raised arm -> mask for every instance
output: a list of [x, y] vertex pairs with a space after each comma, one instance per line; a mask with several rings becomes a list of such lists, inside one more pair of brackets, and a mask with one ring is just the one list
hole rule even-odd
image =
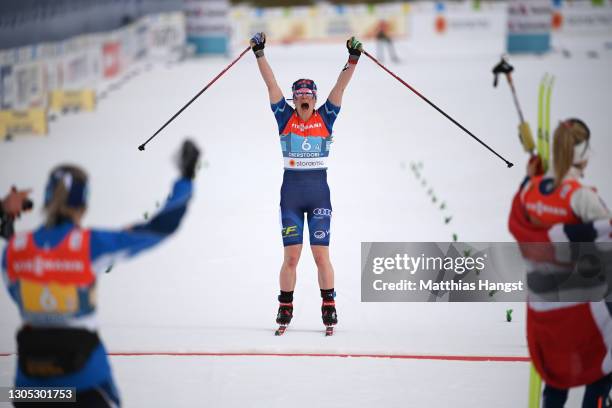
[[346, 64], [340, 74], [335, 85], [329, 95], [328, 100], [335, 106], [341, 106], [342, 98], [344, 92], [353, 75], [357, 63], [362, 51], [362, 44], [355, 37], [351, 37], [346, 43], [349, 54], [349, 58]]
[[32, 190], [25, 190], [19, 191], [13, 186], [7, 196], [0, 201], [0, 237], [8, 240], [14, 235], [14, 223], [15, 219], [20, 217], [22, 211], [27, 211], [31, 209], [33, 205], [32, 201], [28, 197], [31, 191]]
[[272, 70], [264, 54], [264, 50], [266, 38], [265, 33], [261, 32], [251, 38], [250, 43], [252, 49], [257, 59], [257, 62], [260, 73], [267, 87], [269, 95], [270, 103], [274, 104], [279, 102], [283, 96], [282, 92], [276, 81]]
[[94, 270], [99, 273], [107, 271], [118, 261], [131, 257], [160, 243], [175, 232], [183, 219], [192, 196], [193, 186], [193, 180], [196, 175], [198, 162], [200, 155], [200, 149], [192, 142], [188, 140], [183, 143], [178, 155], [177, 162], [181, 175], [174, 184], [171, 192], [164, 206], [151, 219], [144, 223], [140, 223], [121, 230], [108, 230], [92, 229], [91, 234], [90, 256]]

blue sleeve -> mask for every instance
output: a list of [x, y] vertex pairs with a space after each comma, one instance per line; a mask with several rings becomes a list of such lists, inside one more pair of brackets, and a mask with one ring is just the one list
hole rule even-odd
[[8, 277], [7, 254], [8, 248], [8, 244], [4, 249], [2, 254], [1, 269], [2, 279], [7, 290], [13, 301], [18, 302], [18, 296], [17, 292], [18, 288], [16, 284], [11, 284]]
[[156, 233], [162, 235], [170, 235], [177, 229], [186, 211], [187, 205], [191, 198], [192, 194], [192, 180], [185, 178], [181, 178], [175, 182], [172, 192], [162, 209], [147, 223], [139, 224], [132, 227], [131, 230], [139, 232], [147, 232]]
[[285, 127], [288, 122], [294, 111], [294, 108], [289, 105], [283, 96], [280, 101], [276, 103], [271, 104], [271, 108], [277, 121], [278, 126], [279, 130], [279, 135]]
[[335, 121], [340, 111], [340, 107], [332, 104], [329, 100], [325, 100], [327, 101], [317, 110], [319, 114], [322, 118], [329, 132], [332, 133], [332, 129]]
[[4, 283], [8, 290], [9, 287], [7, 262], [6, 258], [7, 254], [8, 244], [4, 249], [2, 254], [1, 267], [2, 278]]
[[192, 181], [188, 179], [179, 179], [174, 185], [172, 193], [163, 207], [149, 222], [137, 225], [125, 230], [119, 231], [91, 230], [91, 260], [95, 271], [99, 273], [105, 271], [118, 260], [132, 257], [142, 251], [154, 246], [177, 230], [184, 215], [192, 195]]
[[564, 231], [568, 238], [570, 242], [594, 242], [597, 238], [597, 231], [594, 227], [592, 222], [588, 223], [578, 224], [564, 224]]

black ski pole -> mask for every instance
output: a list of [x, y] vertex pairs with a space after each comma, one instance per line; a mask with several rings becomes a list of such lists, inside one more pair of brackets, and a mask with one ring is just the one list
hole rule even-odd
[[511, 163], [490, 147], [484, 142], [468, 130], [458, 122], [433, 103], [419, 92], [382, 64], [375, 58], [366, 51], [362, 49], [362, 52], [378, 65], [384, 70], [400, 82], [405, 86], [435, 109], [444, 116], [469, 135], [486, 148], [499, 158], [505, 162], [508, 168], [512, 167], [514, 163]]
[[137, 148], [141, 151], [144, 151], [147, 144], [154, 138], [170, 123], [178, 116], [192, 103], [214, 83], [218, 79], [227, 71], [246, 53], [251, 49], [249, 45], [236, 59], [235, 59], [213, 79], [201, 90], [186, 104], [177, 112], [160, 128], [148, 139], [142, 144]]
[[503, 73], [506, 77], [512, 92], [514, 103], [518, 113], [519, 117], [521, 123], [525, 122], [524, 118], [518, 99], [511, 75], [514, 69], [512, 65], [507, 62], [503, 56], [500, 62], [493, 68], [494, 80], [493, 86], [496, 87], [498, 82], [498, 75]]

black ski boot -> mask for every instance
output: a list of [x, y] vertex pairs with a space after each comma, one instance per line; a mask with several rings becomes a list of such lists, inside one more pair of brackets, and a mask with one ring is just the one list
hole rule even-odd
[[293, 316], [293, 307], [292, 303], [280, 303], [279, 306], [276, 321], [276, 323], [282, 326], [286, 326], [290, 324]]
[[323, 324], [326, 326], [332, 326], [336, 325], [338, 321], [337, 316], [335, 305], [335, 300], [324, 300], [321, 307]]

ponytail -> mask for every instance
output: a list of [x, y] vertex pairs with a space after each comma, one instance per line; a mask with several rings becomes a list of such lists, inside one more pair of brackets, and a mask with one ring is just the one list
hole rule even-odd
[[553, 146], [553, 159], [554, 181], [555, 187], [558, 187], [574, 163], [574, 147], [584, 141], [588, 142], [590, 138], [590, 132], [585, 123], [578, 119], [569, 119], [560, 123], [554, 133]]

